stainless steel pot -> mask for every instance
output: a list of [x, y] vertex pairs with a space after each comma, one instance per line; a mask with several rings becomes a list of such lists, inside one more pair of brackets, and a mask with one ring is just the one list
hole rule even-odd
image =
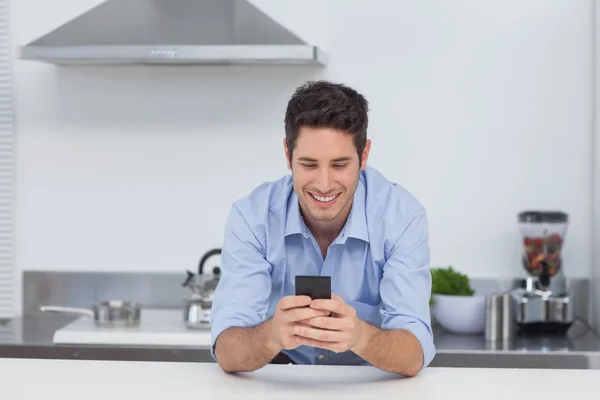
[[48, 312], [77, 314], [93, 318], [96, 325], [103, 326], [139, 326], [141, 318], [141, 305], [134, 302], [119, 300], [109, 300], [93, 305], [91, 309], [55, 306], [42, 306], [40, 311]]

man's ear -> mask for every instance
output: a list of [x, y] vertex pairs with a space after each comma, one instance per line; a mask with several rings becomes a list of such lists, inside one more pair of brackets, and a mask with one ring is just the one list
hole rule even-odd
[[369, 139], [367, 139], [365, 147], [362, 154], [361, 163], [360, 169], [363, 170], [366, 168], [367, 164], [368, 157], [370, 152], [371, 144], [371, 140]]
[[291, 166], [291, 162], [290, 155], [285, 138], [284, 138], [283, 142], [285, 155], [287, 163], [287, 167], [290, 171], [292, 169]]

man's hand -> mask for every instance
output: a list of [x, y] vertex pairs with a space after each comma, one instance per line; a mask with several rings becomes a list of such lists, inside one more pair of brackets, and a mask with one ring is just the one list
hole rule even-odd
[[344, 302], [342, 298], [332, 293], [332, 299], [317, 299], [310, 302], [309, 303], [311, 309], [323, 311], [333, 316], [318, 316], [302, 321], [302, 323], [294, 327], [294, 334], [297, 335], [296, 340], [296, 344], [306, 345], [330, 350], [336, 352], [344, 352], [353, 349], [359, 342], [361, 335], [361, 323], [356, 314], [355, 309]]
[[294, 329], [299, 325], [299, 321], [317, 318], [325, 315], [329, 315], [329, 311], [323, 311], [308, 307], [311, 303], [312, 299], [307, 296], [286, 296], [279, 300], [273, 317], [269, 322], [269, 332], [270, 344], [273, 348], [290, 350], [296, 348], [302, 343], [297, 342]]

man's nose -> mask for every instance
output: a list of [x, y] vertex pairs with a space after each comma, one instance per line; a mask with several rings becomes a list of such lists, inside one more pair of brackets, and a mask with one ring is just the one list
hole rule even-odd
[[333, 181], [330, 174], [329, 170], [325, 169], [323, 169], [319, 172], [319, 176], [317, 182], [316, 187], [321, 193], [325, 194], [332, 190], [333, 188]]

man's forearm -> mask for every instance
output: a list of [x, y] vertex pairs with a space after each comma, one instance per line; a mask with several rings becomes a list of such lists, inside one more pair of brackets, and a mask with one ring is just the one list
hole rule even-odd
[[423, 363], [423, 351], [419, 341], [412, 333], [406, 330], [399, 329], [393, 330], [383, 330], [360, 320], [362, 331], [361, 338], [356, 347], [352, 349], [353, 352], [374, 366], [385, 371], [410, 376], [414, 376], [418, 374], [422, 367]]
[[269, 335], [271, 319], [261, 324], [253, 327], [232, 327], [222, 332], [218, 337], [215, 348], [215, 353], [217, 361], [225, 372], [240, 372], [253, 371], [263, 367], [275, 357], [281, 351]]

